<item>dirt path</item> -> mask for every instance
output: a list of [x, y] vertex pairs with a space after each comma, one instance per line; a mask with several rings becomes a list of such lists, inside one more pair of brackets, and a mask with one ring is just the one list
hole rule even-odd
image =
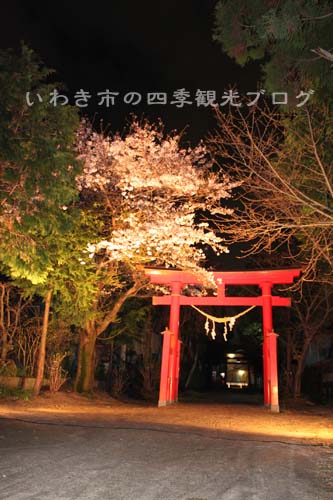
[[317, 407], [303, 407], [295, 409], [285, 409], [279, 414], [272, 413], [259, 404], [251, 404], [213, 403], [209, 402], [181, 403], [164, 408], [158, 408], [154, 405], [141, 403], [123, 403], [104, 395], [100, 395], [92, 400], [74, 393], [65, 393], [61, 392], [53, 395], [46, 393], [30, 401], [9, 401], [0, 403], [0, 415], [26, 418], [84, 422], [93, 420], [98, 423], [119, 421], [139, 425], [168, 425], [179, 427], [191, 427], [207, 431], [215, 431], [221, 433], [242, 433], [259, 436], [267, 440], [290, 440], [298, 442], [304, 441], [315, 443], [333, 444], [333, 408]]
[[258, 406], [247, 405], [183, 403], [173, 407], [157, 408], [151, 406], [120, 403], [107, 398], [91, 401], [76, 395], [57, 394], [55, 398], [45, 395], [34, 401], [4, 403], [0, 405], [0, 498], [11, 500], [99, 499], [126, 500], [325, 500], [333, 498], [333, 412], [322, 409], [289, 410], [276, 415]]

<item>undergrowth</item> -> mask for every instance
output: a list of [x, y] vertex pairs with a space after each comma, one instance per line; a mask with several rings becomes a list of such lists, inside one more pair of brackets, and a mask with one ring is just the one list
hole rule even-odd
[[10, 398], [10, 399], [29, 400], [31, 396], [31, 391], [21, 389], [7, 388], [9, 387], [0, 386], [0, 400]]

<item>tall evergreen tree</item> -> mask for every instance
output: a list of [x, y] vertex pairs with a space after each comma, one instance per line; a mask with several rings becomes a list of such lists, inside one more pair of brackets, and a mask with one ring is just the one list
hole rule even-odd
[[[74, 146], [79, 119], [77, 110], [70, 106], [55, 106], [50, 103], [50, 95], [59, 84], [47, 83], [52, 71], [44, 68], [36, 55], [23, 44], [20, 55], [10, 50], [0, 51], [0, 104], [1, 110], [0, 129], [0, 264], [3, 273], [20, 284], [27, 294], [37, 294], [45, 298], [45, 309], [37, 370], [35, 393], [39, 392], [43, 378], [47, 329], [52, 302], [60, 304], [60, 310], [77, 323], [82, 319], [82, 312], [88, 310], [93, 291], [89, 264], [82, 265], [83, 251], [92, 237], [88, 230], [89, 222], [82, 219], [80, 211], [75, 205], [78, 195], [76, 180], [80, 167]], [[84, 238], [89, 234], [89, 240]]]
[[[0, 198], [0, 260], [8, 269], [13, 278], [26, 278], [33, 283], [41, 283], [47, 279], [49, 260], [48, 248], [43, 243], [48, 236], [68, 230], [69, 219], [66, 213], [67, 205], [73, 201], [77, 194], [75, 178], [79, 171], [79, 164], [76, 160], [73, 147], [78, 120], [78, 114], [74, 107], [66, 106], [54, 106], [50, 104], [50, 94], [56, 85], [45, 83], [53, 71], [44, 68], [35, 54], [23, 44], [20, 56], [10, 49], [0, 52]], [[29, 106], [26, 97], [36, 102]]]
[[331, 1], [311, 0], [254, 0], [250, 2], [245, 0], [221, 0], [216, 4], [215, 15], [215, 27], [213, 37], [222, 47], [225, 52], [243, 66], [250, 60], [260, 60], [262, 64], [266, 88], [270, 91], [279, 91], [292, 90], [297, 92], [301, 89], [305, 90], [311, 88], [316, 91], [317, 97], [324, 99], [332, 95], [333, 85], [332, 74], [333, 48], [333, 6]]

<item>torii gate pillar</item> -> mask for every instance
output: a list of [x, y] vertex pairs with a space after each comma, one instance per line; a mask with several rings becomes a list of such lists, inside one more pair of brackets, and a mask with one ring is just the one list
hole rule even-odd
[[158, 406], [159, 407], [174, 403], [178, 401], [179, 374], [180, 364], [180, 350], [181, 344], [179, 340], [180, 299], [182, 286], [182, 283], [178, 282], [172, 282], [171, 287], [170, 307], [169, 330], [165, 330], [163, 333], [163, 345], [161, 370], [160, 389]]
[[264, 402], [265, 406], [270, 407], [271, 411], [275, 412], [279, 412], [278, 376], [277, 361], [277, 335], [273, 330], [272, 307], [272, 294], [271, 296], [272, 283], [268, 282], [265, 282], [260, 284], [262, 291], [262, 304], [263, 326], [263, 374], [264, 396]]

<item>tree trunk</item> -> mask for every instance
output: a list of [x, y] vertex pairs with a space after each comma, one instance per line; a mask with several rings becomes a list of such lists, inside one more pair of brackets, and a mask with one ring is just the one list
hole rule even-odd
[[185, 389], [187, 389], [189, 387], [191, 380], [196, 368], [198, 360], [199, 354], [199, 349], [197, 345], [193, 363], [187, 378], [185, 384]]
[[4, 284], [1, 284], [0, 308], [0, 328], [2, 332], [1, 335], [1, 362], [5, 363], [7, 358], [8, 346], [8, 335], [7, 330], [5, 326], [5, 300], [6, 288]]
[[[85, 392], [93, 389], [95, 365], [95, 346], [97, 337], [103, 333], [111, 323], [115, 321], [120, 310], [127, 298], [135, 294], [140, 287], [140, 283], [135, 282], [132, 287], [127, 290], [121, 295], [117, 299], [112, 307], [100, 322], [93, 320], [88, 321], [85, 332], [80, 337], [78, 368], [75, 383], [75, 390], [79, 392]], [[98, 311], [98, 299], [96, 299], [95, 306], [95, 311]]]
[[286, 355], [286, 382], [287, 392], [288, 396], [291, 396], [292, 392], [293, 383], [292, 370], [292, 343], [291, 334], [289, 330], [287, 334]]
[[301, 397], [301, 385], [303, 369], [302, 368], [302, 364], [301, 360], [299, 360], [296, 372], [294, 378], [294, 398], [297, 399]]
[[80, 335], [80, 340], [78, 360], [78, 366], [75, 383], [75, 390], [78, 392], [88, 392], [92, 390], [94, 382], [95, 362], [95, 346], [97, 337], [93, 328], [89, 328]]
[[308, 338], [305, 343], [304, 342], [303, 348], [297, 361], [297, 367], [296, 372], [294, 378], [294, 398], [296, 399], [301, 397], [301, 390], [302, 376], [304, 369], [304, 362], [309, 346], [311, 342], [312, 338]]
[[154, 390], [154, 376], [153, 372], [154, 368], [154, 365], [152, 357], [152, 332], [153, 334], [152, 325], [152, 319], [151, 308], [149, 308], [144, 335], [143, 365], [142, 369], [143, 381], [142, 393], [145, 398], [149, 399], [153, 396]]
[[109, 364], [106, 376], [106, 391], [109, 392], [111, 391], [112, 381], [113, 361], [114, 345], [114, 341], [111, 341], [110, 344], [110, 351]]
[[7, 355], [9, 347], [8, 342], [8, 337], [7, 330], [4, 328], [3, 327], [1, 338], [1, 358], [0, 358], [2, 363], [5, 363], [7, 359]]
[[45, 305], [43, 318], [42, 331], [41, 335], [39, 351], [37, 363], [37, 373], [33, 391], [34, 394], [37, 395], [39, 394], [42, 384], [44, 375], [45, 359], [46, 351], [46, 341], [47, 337], [48, 327], [50, 309], [52, 293], [50, 289], [47, 293], [45, 300]]

